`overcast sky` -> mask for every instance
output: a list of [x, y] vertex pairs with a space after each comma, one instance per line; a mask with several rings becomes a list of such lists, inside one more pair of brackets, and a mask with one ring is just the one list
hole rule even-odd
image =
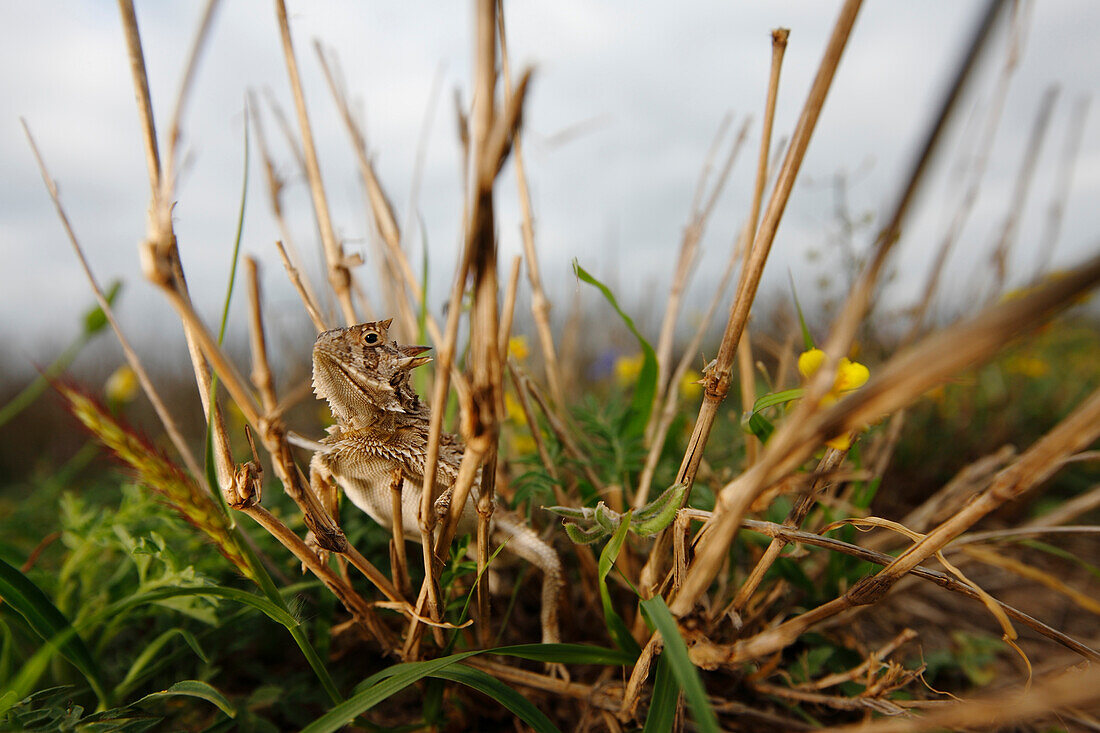
[[[840, 5], [836, 2], [604, 2], [527, 0], [505, 4], [513, 65], [535, 67], [524, 130], [541, 260], [560, 318], [576, 285], [568, 270], [572, 258], [615, 286], [625, 301], [660, 312], [700, 170], [722, 118], [732, 112], [734, 130], [752, 116], [748, 140], [710, 223], [696, 283], [708, 294], [750, 200], [769, 63], [771, 28], [790, 27], [776, 118], [776, 139], [793, 129]], [[137, 253], [149, 197], [137, 113], [116, 3], [81, 0], [6, 2], [0, 25], [0, 251], [0, 303], [8, 363], [49, 360], [50, 350], [71, 338], [91, 297], [41, 182], [17, 120], [25, 117], [61, 190], [63, 201], [100, 279], [124, 278], [123, 322], [140, 336], [179, 338], [170, 309], [139, 274]], [[315, 38], [335, 52], [365, 120], [370, 149], [402, 222], [406, 219], [421, 130], [430, 125], [417, 211], [429, 249], [434, 306], [443, 301], [459, 238], [461, 176], [452, 97], [457, 88], [469, 102], [472, 12], [469, 2], [339, 2], [290, 0], [291, 24], [338, 234], [373, 267], [355, 160], [310, 46]], [[790, 267], [803, 294], [842, 295], [846, 275], [836, 246], [832, 179], [845, 174], [852, 216], [879, 215], [889, 206], [981, 9], [977, 2], [873, 0], [861, 12], [815, 133], [765, 276], [765, 287], [782, 287]], [[224, 288], [242, 181], [245, 92], [268, 89], [286, 110], [292, 109], [272, 3], [235, 0], [220, 7], [183, 124], [188, 160], [177, 191], [177, 233], [194, 295], [211, 319]], [[1053, 83], [1060, 88], [1020, 226], [1011, 275], [1016, 282], [1028, 279], [1037, 259], [1075, 108], [1098, 88], [1100, 3], [1068, 0], [1036, 3], [977, 204], [948, 270], [947, 293], [969, 294], [986, 275], [988, 254], [1006, 215], [1040, 101]], [[899, 251], [890, 301], [900, 306], [914, 296], [963, 189], [959, 161], [977, 146], [1008, 39], [1003, 21], [963, 105]], [[138, 1], [137, 7], [158, 124], [166, 126], [202, 3]], [[1100, 109], [1088, 113], [1053, 265], [1065, 267], [1100, 249], [1095, 202], [1100, 201]], [[243, 248], [263, 261], [272, 317], [304, 322], [282, 274], [272, 243], [278, 238], [254, 144]], [[315, 261], [316, 242], [306, 187], [265, 105], [266, 132], [288, 186], [286, 199], [297, 245]], [[497, 187], [502, 257], [520, 250], [514, 174], [509, 166]], [[867, 247], [873, 226], [856, 232], [855, 246]], [[833, 281], [818, 292], [822, 275]]]

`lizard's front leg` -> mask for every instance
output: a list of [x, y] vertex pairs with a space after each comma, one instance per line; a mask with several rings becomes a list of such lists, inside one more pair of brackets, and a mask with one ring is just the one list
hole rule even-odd
[[390, 546], [391, 574], [393, 581], [402, 594], [407, 597], [410, 591], [403, 519], [402, 489], [404, 482], [404, 472], [401, 466], [395, 466], [391, 473], [390, 481], [392, 524], [392, 537]]
[[[310, 462], [310, 489], [316, 497], [322, 508], [328, 515], [335, 527], [339, 528], [339, 489], [330, 471], [321, 458], [319, 454], [315, 454]], [[311, 529], [306, 538], [307, 544], [314, 549], [322, 560], [327, 560], [328, 553], [331, 548], [325, 548], [320, 537], [317, 537]]]

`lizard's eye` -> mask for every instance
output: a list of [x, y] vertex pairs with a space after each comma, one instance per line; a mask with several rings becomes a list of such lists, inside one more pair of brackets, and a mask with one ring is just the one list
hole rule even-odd
[[369, 344], [376, 344], [379, 340], [379, 335], [374, 332], [367, 332], [364, 337], [364, 341]]

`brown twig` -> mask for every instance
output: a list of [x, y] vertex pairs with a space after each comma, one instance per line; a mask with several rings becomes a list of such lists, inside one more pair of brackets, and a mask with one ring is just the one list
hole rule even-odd
[[[721, 493], [716, 511], [715, 532], [701, 540], [695, 562], [671, 607], [677, 615], [686, 613], [716, 574], [724, 557], [722, 547], [728, 547], [744, 512], [763, 486], [763, 479], [773, 471], [766, 463], [785, 463], [785, 469], [776, 475], [784, 475], [795, 465], [788, 442], [831, 411], [817, 412], [820, 400], [833, 383], [840, 356], [847, 352], [865, 313], [880, 272], [895, 242], [921, 179], [957, 99], [978, 57], [1000, 7], [998, 0], [993, 0], [979, 25], [967, 54], [961, 64], [918, 153], [903, 190], [877, 241], [873, 257], [863, 271], [825, 345], [826, 361], [809, 382], [805, 396], [770, 441], [762, 459]], [[988, 311], [988, 331], [985, 319], [980, 318], [927, 340], [924, 346], [949, 347], [940, 338], [954, 339], [963, 335], [967, 326], [975, 327], [974, 342], [953, 355], [964, 359], [981, 353], [992, 354], [998, 334], [1003, 338], [1005, 329], [1014, 330], [1009, 322], [1000, 320], [1008, 311]], [[857, 0], [846, 4], [826, 53], [822, 71], [814, 86], [815, 90], [822, 76], [830, 78], [859, 5]], [[753, 247], [752, 260], [761, 262], [767, 251], [757, 251], [761, 241], [771, 242], [782, 206], [776, 212], [777, 197], [774, 193]], [[897, 382], [890, 391], [905, 381], [921, 379], [916, 373], [923, 366], [890, 373]], [[722, 372], [724, 381], [713, 378], [709, 380], [707, 394], [724, 394], [724, 390], [711, 391], [712, 381], [717, 389], [723, 383], [728, 389], [729, 373]], [[805, 142], [800, 142], [801, 124], [792, 141], [787, 160], [791, 160], [791, 151], [805, 150]], [[1084, 268], [1092, 274], [1080, 273], [1086, 281], [1100, 274], [1099, 258]], [[822, 441], [858, 427], [854, 423], [814, 438]], [[739, 293], [730, 321], [744, 323], [737, 313], [743, 293]], [[789, 166], [785, 164], [776, 185], [778, 192], [786, 178], [784, 172]], [[799, 462], [806, 457], [808, 450], [802, 449], [797, 452]], [[874, 416], [890, 413], [891, 409], [876, 409]], [[1045, 296], [1058, 299], [1049, 288]], [[686, 455], [684, 466], [690, 468], [690, 460]], [[1088, 288], [1081, 280], [1077, 286]], [[734, 345], [723, 341], [724, 348]], [[720, 351], [719, 368], [723, 362]], [[858, 399], [868, 396], [866, 391]], [[894, 409], [903, 405], [894, 403]]]
[[[560, 406], [565, 406], [565, 395], [549, 317], [550, 303], [543, 288], [534, 236], [533, 215], [525, 168], [521, 135], [517, 132], [513, 144], [513, 159], [516, 171], [520, 206], [522, 239], [529, 283], [531, 287], [531, 308], [539, 338], [547, 380], [554, 403]], [[498, 0], [498, 27], [501, 55], [501, 61], [506, 103], [511, 92], [511, 73], [505, 31], [503, 1]]]
[[[754, 240], [768, 174], [768, 162], [781, 67], [789, 35], [789, 29], [779, 28], [772, 31], [772, 60], [766, 100], [761, 142], [751, 211], [747, 225], [749, 234], [744, 249], [742, 271], [747, 270], [751, 254], [751, 244]], [[747, 323], [742, 333], [737, 353], [739, 380], [743, 411], [749, 410], [756, 400], [756, 386], [749, 329]], [[746, 441], [746, 466], [755, 462], [760, 445], [755, 436], [747, 436]]]
[[342, 245], [337, 239], [332, 223], [303, 92], [296, 58], [294, 53], [287, 15], [285, 0], [275, 0], [276, 12], [289, 79], [298, 119], [299, 131], [303, 145], [305, 164], [314, 210], [329, 270], [329, 280], [344, 316], [345, 324], [350, 325], [358, 323], [351, 297], [352, 276], [347, 264]]
[[[774, 238], [841, 56], [861, 5], [861, 0], [847, 0], [841, 10], [777, 178], [773, 192], [752, 246], [748, 268], [742, 271], [737, 294], [732, 305], [715, 364], [707, 373], [703, 402], [675, 481], [689, 487], [684, 497], [685, 506], [701, 461], [704, 449], [719, 408], [729, 390], [732, 364]], [[642, 573], [640, 581], [643, 594], [651, 594], [660, 576], [663, 558], [667, 553], [667, 538], [662, 534]], [[702, 592], [692, 586], [690, 593]], [[717, 572], [716, 566], [707, 569]]]

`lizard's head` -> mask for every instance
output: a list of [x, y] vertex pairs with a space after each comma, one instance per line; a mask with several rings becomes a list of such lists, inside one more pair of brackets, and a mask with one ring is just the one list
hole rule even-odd
[[419, 399], [410, 382], [409, 376], [412, 369], [430, 361], [431, 357], [421, 356], [430, 347], [422, 346], [401, 346], [387, 338], [392, 319], [325, 331], [319, 335], [313, 348], [313, 388], [317, 396], [327, 401], [334, 416], [340, 421], [351, 422], [378, 412], [417, 412], [420, 408]]

